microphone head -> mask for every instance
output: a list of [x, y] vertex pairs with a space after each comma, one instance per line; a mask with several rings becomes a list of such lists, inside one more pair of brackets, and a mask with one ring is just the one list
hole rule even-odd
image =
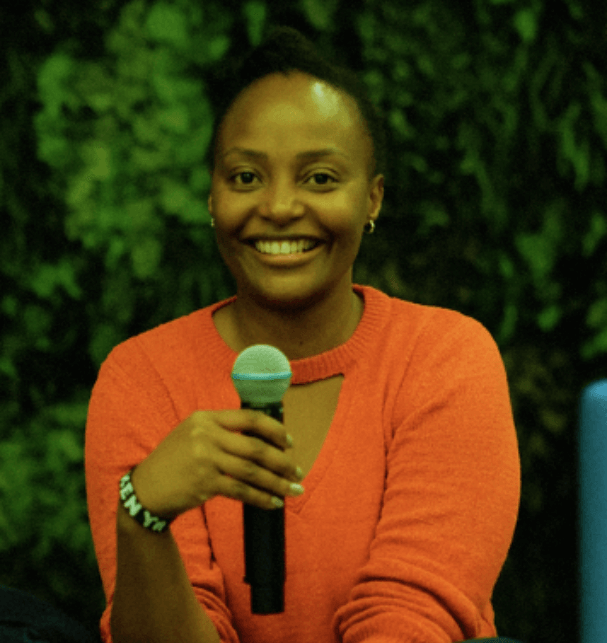
[[292, 375], [288, 358], [278, 349], [269, 345], [258, 344], [249, 347], [240, 353], [235, 361], [232, 372], [232, 377], [234, 385], [242, 402], [260, 405], [280, 402], [284, 394], [288, 389]]

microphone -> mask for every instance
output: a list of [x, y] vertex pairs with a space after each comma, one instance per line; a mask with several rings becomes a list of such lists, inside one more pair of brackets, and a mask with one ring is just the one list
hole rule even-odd
[[[285, 509], [267, 510], [244, 503], [243, 508], [245, 562], [245, 582], [251, 586], [251, 609], [253, 614], [272, 614], [284, 612], [285, 552]], [[260, 410], [279, 421], [283, 421], [282, 399], [289, 386], [292, 375], [288, 358], [274, 346], [259, 344], [250, 347], [241, 352], [235, 361], [232, 372], [233, 382], [241, 400], [241, 408]]]

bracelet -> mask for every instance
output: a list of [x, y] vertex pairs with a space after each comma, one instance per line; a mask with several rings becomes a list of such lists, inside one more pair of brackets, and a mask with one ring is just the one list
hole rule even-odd
[[172, 520], [164, 519], [154, 515], [142, 506], [137, 497], [131, 480], [131, 476], [135, 468], [135, 466], [121, 478], [119, 488], [121, 503], [124, 508], [129, 512], [130, 516], [146, 529], [156, 533], [163, 533], [168, 529]]

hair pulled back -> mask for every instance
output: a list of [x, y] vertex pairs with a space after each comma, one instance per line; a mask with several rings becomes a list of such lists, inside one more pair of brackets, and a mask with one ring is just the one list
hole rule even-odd
[[368, 133], [373, 143], [373, 162], [370, 176], [386, 173], [386, 145], [383, 121], [354, 72], [346, 68], [332, 63], [320, 54], [314, 44], [294, 28], [281, 26], [273, 28], [263, 42], [242, 58], [225, 62], [220, 70], [216, 85], [213, 89], [213, 100], [215, 104], [215, 116], [211, 144], [207, 156], [207, 164], [213, 169], [221, 126], [230, 108], [238, 96], [253, 83], [271, 74], [280, 73], [287, 75], [293, 72], [302, 72], [310, 75], [349, 95], [356, 103]]

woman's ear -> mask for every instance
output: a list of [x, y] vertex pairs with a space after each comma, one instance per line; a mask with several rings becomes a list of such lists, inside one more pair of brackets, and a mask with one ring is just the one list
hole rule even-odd
[[376, 175], [371, 182], [371, 187], [369, 195], [369, 210], [368, 214], [371, 219], [376, 220], [379, 214], [383, 200], [384, 192], [384, 175]]
[[208, 210], [211, 215], [212, 215], [213, 211], [212, 200], [212, 195], [209, 195], [207, 205], [208, 203]]

